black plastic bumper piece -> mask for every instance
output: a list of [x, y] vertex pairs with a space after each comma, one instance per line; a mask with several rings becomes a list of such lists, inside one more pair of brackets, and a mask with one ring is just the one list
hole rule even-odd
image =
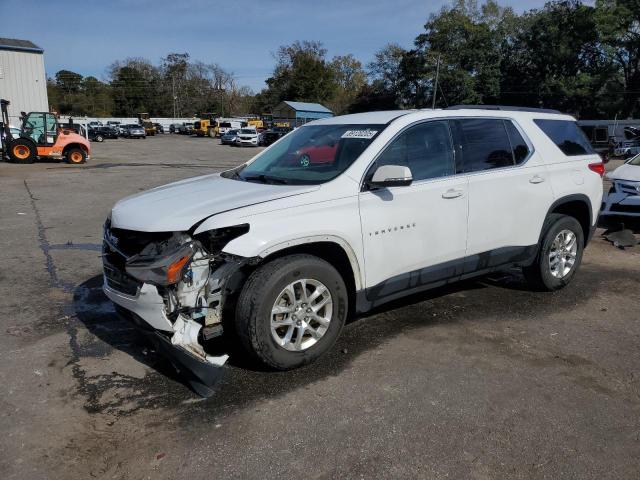
[[143, 335], [151, 344], [155, 350], [170, 362], [185, 382], [200, 396], [207, 398], [215, 394], [215, 387], [221, 379], [226, 367], [214, 365], [201, 359], [182, 347], [173, 345], [167, 336], [152, 328], [137, 315], [125, 309], [117, 307], [117, 311], [120, 316], [134, 325], [137, 331]]

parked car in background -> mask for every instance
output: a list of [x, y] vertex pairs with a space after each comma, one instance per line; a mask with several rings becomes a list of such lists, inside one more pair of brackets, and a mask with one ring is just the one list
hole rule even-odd
[[100, 121], [92, 121], [87, 124], [89, 128], [95, 128], [103, 126], [103, 123]]
[[169, 134], [178, 133], [179, 129], [182, 124], [180, 123], [171, 123], [169, 127]]
[[104, 134], [97, 128], [89, 128], [88, 131], [88, 137], [90, 141], [101, 142], [103, 142], [105, 138]]
[[153, 124], [156, 130], [156, 133], [160, 133], [164, 134], [165, 132], [164, 127], [159, 123], [155, 123]]
[[[9, 130], [12, 138], [18, 138], [20, 135], [21, 129], [13, 126], [9, 125]], [[0, 136], [1, 134], [4, 139], [5, 137], [5, 132], [4, 127], [2, 122], [0, 122]], [[0, 147], [0, 151], [2, 150], [1, 146]], [[2, 142], [0, 142], [0, 145], [1, 145]]]
[[178, 127], [178, 129], [177, 133], [185, 135], [191, 135], [193, 132], [193, 128], [194, 124], [191, 122], [185, 122]]
[[239, 130], [234, 129], [232, 130], [228, 130], [225, 134], [221, 136], [221, 144], [224, 145], [236, 145], [238, 141], [238, 136]]
[[622, 165], [606, 175], [608, 179], [612, 180], [612, 185], [608, 193], [603, 200], [603, 205], [600, 214], [600, 222], [602, 227], [608, 227], [623, 223], [627, 226], [636, 230], [640, 229], [640, 153], [628, 160]]
[[[229, 327], [247, 354], [273, 369], [288, 370], [311, 363], [333, 347], [350, 312], [363, 313], [401, 297], [490, 272], [519, 268], [534, 290], [557, 291], [570, 284], [578, 272], [583, 252], [594, 232], [602, 199], [604, 165], [571, 116], [548, 110], [510, 107], [478, 108], [464, 106], [439, 110], [373, 112], [322, 119], [300, 127], [246, 163], [226, 172], [181, 181], [125, 198], [114, 206], [104, 226], [104, 291], [125, 318], [146, 329], [156, 330], [164, 352], [177, 362], [189, 352], [187, 369], [196, 375], [219, 368], [228, 358], [220, 343], [209, 353], [207, 339], [221, 336]], [[289, 164], [291, 157], [325, 144], [328, 138], [337, 142], [331, 159], [322, 154], [322, 162]]]
[[124, 126], [124, 132], [123, 136], [126, 138], [139, 138], [146, 139], [146, 134], [145, 129], [141, 125], [135, 124], [129, 124]]
[[262, 133], [262, 145], [268, 146], [275, 142], [281, 138], [292, 130], [290, 127], [274, 127]]
[[254, 128], [243, 128], [238, 131], [236, 145], [241, 146], [253, 146], [258, 147], [258, 138], [259, 136], [257, 130]]
[[106, 126], [114, 129], [119, 130], [121, 123], [120, 121], [107, 121], [106, 124]]
[[104, 127], [100, 127], [94, 128], [94, 129], [102, 134], [104, 138], [111, 139], [117, 139], [119, 135], [119, 130], [114, 127], [106, 126], [102, 126]]

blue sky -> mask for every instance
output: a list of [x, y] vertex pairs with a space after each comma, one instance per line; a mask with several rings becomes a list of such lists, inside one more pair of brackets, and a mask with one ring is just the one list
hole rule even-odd
[[[235, 74], [240, 83], [259, 91], [272, 70], [274, 62], [272, 54], [280, 45], [299, 40], [318, 40], [324, 43], [329, 56], [352, 53], [365, 64], [370, 61], [375, 51], [391, 41], [410, 48], [415, 37], [422, 29], [429, 14], [437, 11], [449, 1], [401, 0], [228, 0], [223, 2], [199, 0], [0, 0], [0, 15], [3, 19], [0, 36], [30, 40], [44, 49], [47, 75], [52, 76], [61, 68], [104, 79], [106, 67], [114, 61], [128, 57], [144, 57], [157, 64], [169, 52], [188, 52], [192, 59], [218, 64]], [[511, 6], [517, 11], [542, 7], [544, 0], [508, 0], [499, 3]]]

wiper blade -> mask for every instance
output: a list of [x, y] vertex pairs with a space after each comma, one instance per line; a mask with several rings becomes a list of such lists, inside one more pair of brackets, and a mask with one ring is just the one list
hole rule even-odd
[[286, 180], [281, 178], [269, 176], [262, 174], [258, 175], [244, 177], [244, 181], [245, 180], [249, 182], [254, 181], [258, 181], [265, 184], [272, 183], [281, 184], [285, 185], [289, 182]]

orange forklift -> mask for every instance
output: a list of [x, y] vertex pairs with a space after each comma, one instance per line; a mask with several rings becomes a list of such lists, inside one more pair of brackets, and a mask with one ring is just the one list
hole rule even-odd
[[68, 163], [75, 164], [85, 163], [90, 156], [90, 144], [87, 139], [72, 131], [60, 128], [57, 118], [53, 113], [45, 112], [32, 112], [22, 115], [21, 119], [22, 123], [18, 136], [14, 137], [10, 131], [8, 111], [9, 101], [0, 98], [0, 106], [2, 118], [2, 129], [0, 136], [2, 151], [2, 158], [6, 161], [24, 164], [32, 163], [37, 159], [55, 159], [64, 160]]

